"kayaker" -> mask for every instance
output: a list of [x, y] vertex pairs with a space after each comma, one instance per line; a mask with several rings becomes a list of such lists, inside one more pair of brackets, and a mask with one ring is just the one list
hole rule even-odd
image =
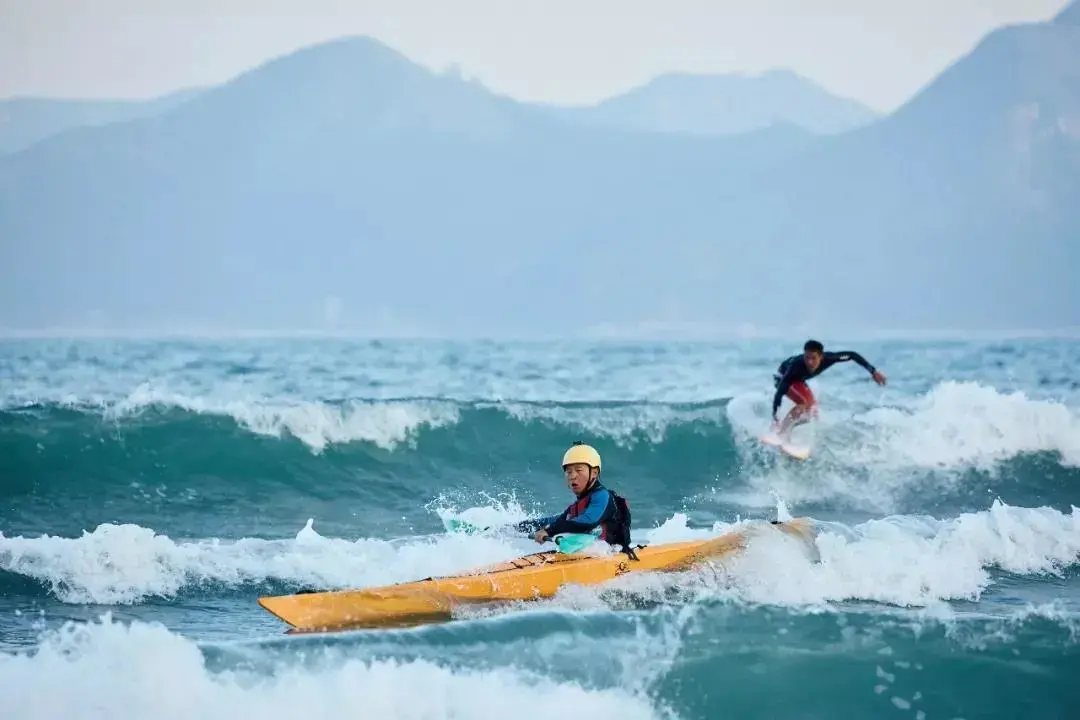
[[630, 512], [626, 500], [600, 483], [601, 459], [599, 453], [592, 447], [577, 440], [564, 454], [562, 465], [567, 484], [577, 498], [567, 509], [558, 515], [523, 521], [516, 526], [522, 532], [531, 532], [536, 542], [541, 544], [562, 533], [589, 533], [600, 527], [600, 539], [619, 547], [632, 558], [637, 559], [630, 545]]

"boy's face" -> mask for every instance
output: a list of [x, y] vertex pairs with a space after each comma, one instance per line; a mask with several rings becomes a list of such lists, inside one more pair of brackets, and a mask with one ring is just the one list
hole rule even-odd
[[808, 369], [812, 372], [816, 370], [821, 363], [824, 355], [820, 352], [814, 351], [806, 351], [804, 354], [804, 360]]
[[564, 470], [565, 479], [569, 487], [575, 494], [579, 494], [587, 488], [592, 477], [592, 469], [586, 463], [575, 463], [567, 466]]

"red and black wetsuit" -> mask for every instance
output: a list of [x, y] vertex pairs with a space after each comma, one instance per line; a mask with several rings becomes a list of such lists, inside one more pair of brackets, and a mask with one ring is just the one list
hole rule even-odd
[[533, 531], [544, 528], [550, 536], [561, 533], [588, 533], [598, 526], [602, 529], [601, 539], [607, 540], [610, 534], [608, 530], [608, 521], [612, 520], [617, 511], [612, 493], [597, 481], [580, 496], [564, 511], [558, 515], [529, 520], [517, 524], [521, 531]]
[[631, 518], [628, 503], [623, 497], [605, 487], [597, 480], [559, 515], [523, 521], [516, 526], [519, 531], [532, 533], [543, 527], [550, 537], [563, 533], [590, 533], [599, 526], [601, 532], [599, 538], [612, 545], [619, 546], [633, 559], [637, 559], [630, 545]]
[[858, 353], [853, 351], [830, 352], [826, 351], [817, 369], [811, 372], [807, 366], [803, 354], [793, 355], [782, 362], [774, 376], [776, 390], [773, 401], [772, 414], [774, 419], [785, 394], [797, 405], [815, 404], [816, 400], [805, 381], [820, 374], [838, 362], [854, 361], [872, 374], [876, 369]]

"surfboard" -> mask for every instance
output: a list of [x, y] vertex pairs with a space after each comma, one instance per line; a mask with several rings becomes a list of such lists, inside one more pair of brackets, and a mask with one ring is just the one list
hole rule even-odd
[[796, 459], [803, 460], [807, 459], [810, 455], [810, 449], [796, 446], [791, 444], [772, 434], [766, 434], [759, 437], [760, 442], [766, 445], [776, 447], [785, 454]]

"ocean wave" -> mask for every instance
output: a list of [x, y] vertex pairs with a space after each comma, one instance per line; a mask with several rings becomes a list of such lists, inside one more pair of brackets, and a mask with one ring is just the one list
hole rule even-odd
[[[975, 602], [994, 587], [994, 571], [1023, 575], [1060, 575], [1080, 560], [1080, 511], [1065, 514], [1050, 508], [1018, 508], [995, 501], [989, 509], [939, 521], [928, 516], [896, 517], [848, 526], [833, 522], [819, 524], [815, 559], [781, 535], [762, 537], [740, 558], [722, 563], [722, 574], [694, 571], [674, 581], [665, 576], [626, 576], [611, 586], [645, 596], [652, 592], [666, 593], [674, 583], [685, 582], [687, 591], [748, 602], [797, 607], [848, 601], [864, 601], [902, 606], [945, 607], [949, 601]], [[64, 603], [126, 604], [208, 588], [277, 581], [328, 589], [377, 585], [460, 571], [534, 551], [532, 540], [505, 536], [444, 534], [395, 540], [327, 538], [315, 532], [311, 521], [291, 540], [175, 540], [138, 526], [103, 525], [78, 537], [0, 537], [0, 571], [34, 578]], [[719, 522], [707, 528], [691, 528], [681, 512], [654, 529], [634, 531], [635, 542], [659, 543], [712, 536], [738, 526]], [[557, 607], [605, 607], [604, 597], [590, 589], [569, 589], [553, 601]], [[508, 522], [516, 514], [505, 510]]]
[[47, 635], [33, 654], [0, 654], [0, 691], [4, 694], [6, 716], [26, 720], [62, 717], [83, 718], [221, 718], [227, 720], [253, 715], [264, 718], [333, 718], [378, 715], [405, 718], [455, 717], [500, 720], [519, 713], [521, 707], [571, 706], [587, 714], [618, 715], [635, 720], [672, 717], [648, 697], [619, 687], [588, 688], [572, 680], [560, 680], [513, 668], [464, 668], [423, 659], [405, 660], [352, 656], [338, 652], [324, 654], [326, 662], [287, 661], [276, 664], [271, 673], [252, 672], [241, 665], [217, 672], [210, 670], [198, 644], [155, 623], [118, 623], [107, 616], [99, 623], [69, 623]]
[[[756, 393], [679, 403], [636, 401], [543, 402], [506, 399], [468, 402], [438, 398], [348, 399], [317, 401], [278, 400], [255, 397], [222, 399], [179, 394], [141, 386], [118, 402], [72, 398], [62, 403], [32, 403], [0, 412], [8, 421], [29, 416], [47, 432], [50, 423], [64, 423], [64, 411], [80, 412], [118, 431], [181, 418], [187, 413], [231, 419], [238, 426], [256, 435], [298, 440], [314, 452], [351, 443], [369, 443], [384, 450], [413, 449], [421, 435], [457, 424], [484, 426], [484, 418], [495, 412], [506, 423], [524, 425], [539, 423], [595, 436], [624, 447], [639, 444], [663, 444], [672, 428], [690, 425], [700, 430], [733, 422], [743, 434], [755, 436], [767, 429], [767, 395]], [[977, 466], [1028, 452], [1058, 452], [1064, 465], [1080, 466], [1080, 414], [1058, 401], [1032, 398], [1020, 391], [1005, 392], [974, 382], [943, 381], [925, 393], [894, 404], [851, 409], [848, 404], [823, 406], [816, 440], [827, 442], [851, 464], [920, 467]]]
[[[674, 503], [706, 509], [699, 501], [706, 495], [729, 504], [768, 507], [777, 494], [812, 509], [839, 507], [872, 512], [953, 511], [997, 494], [1016, 504], [1068, 503], [1066, 488], [1080, 479], [1080, 420], [1069, 406], [968, 383], [942, 383], [902, 406], [863, 410], [848, 416], [826, 407], [815, 430], [812, 459], [798, 464], [756, 440], [767, 419], [766, 399], [753, 395], [688, 404], [624, 402], [591, 403], [469, 402], [416, 398], [391, 401], [358, 400], [285, 406], [260, 401], [224, 403], [150, 395], [103, 408], [86, 404], [32, 406], [0, 413], [0, 498], [20, 499], [18, 510], [0, 511], [0, 523], [18, 524], [19, 513], [81, 518], [85, 507], [107, 502], [131, 518], [152, 519], [139, 508], [167, 505], [178, 512], [187, 506], [208, 515], [257, 500], [269, 512], [304, 502], [310, 515], [324, 510], [312, 502], [361, 503], [415, 519], [414, 507], [452, 487], [464, 494], [486, 492], [537, 493], [544, 503], [556, 501], [558, 459], [570, 441], [581, 439], [599, 446], [605, 460], [605, 471], [619, 489], [664, 514]], [[553, 479], [537, 484], [537, 472]]]
[[[1061, 402], [1029, 398], [1024, 392], [1002, 392], [975, 382], [944, 381], [933, 386], [927, 393], [907, 399], [901, 404], [832, 411], [827, 406], [822, 409], [822, 419], [809, 430], [796, 429], [793, 434], [798, 440], [826, 446], [829, 459], [839, 464], [872, 469], [950, 469], [965, 468], [988, 469], [1003, 460], [1031, 453], [1054, 452], [1063, 466], [1080, 467], [1080, 414]], [[734, 400], [727, 410], [737, 428], [745, 435], [759, 434], [766, 412], [763, 396], [747, 395]]]
[[1068, 629], [1035, 613], [1013, 618], [893, 619], [850, 611], [811, 616], [719, 605], [690, 617], [668, 613], [628, 613], [622, 618], [587, 613], [558, 618], [540, 613], [473, 623], [467, 635], [454, 626], [225, 643], [196, 642], [157, 623], [115, 621], [108, 613], [95, 622], [70, 622], [44, 633], [33, 650], [0, 654], [0, 686], [9, 716], [25, 720], [56, 717], [113, 718], [233, 717], [254, 713], [266, 718], [332, 718], [379, 713], [405, 718], [502, 718], [520, 713], [520, 707], [574, 706], [575, 710], [637, 718], [701, 718], [729, 714], [750, 718], [805, 717], [894, 715], [913, 718], [1035, 714], [1044, 717], [1066, 717], [1068, 689], [1080, 665], [1078, 646]]

